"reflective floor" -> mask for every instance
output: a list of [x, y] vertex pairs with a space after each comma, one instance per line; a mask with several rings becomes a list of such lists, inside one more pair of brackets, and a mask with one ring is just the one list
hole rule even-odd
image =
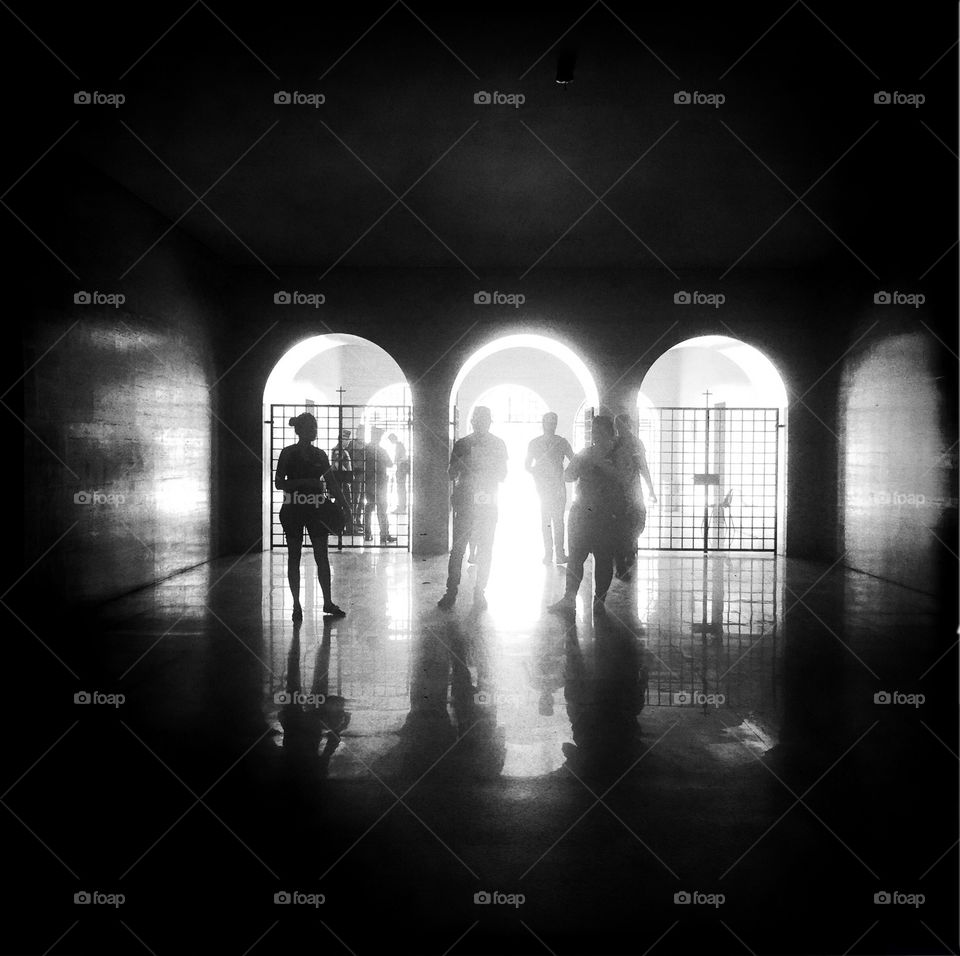
[[[938, 623], [936, 603], [927, 596], [842, 569], [762, 555], [641, 554], [630, 582], [614, 581], [603, 612], [592, 610], [590, 560], [573, 621], [544, 610], [563, 591], [564, 569], [540, 564], [538, 549], [498, 552], [483, 612], [471, 607], [470, 568], [453, 611], [439, 610], [447, 560], [387, 551], [332, 554], [334, 600], [348, 612], [344, 619], [323, 619], [312, 555], [303, 557], [304, 621], [294, 627], [283, 551], [221, 560], [109, 605], [63, 640], [36, 647], [38, 674], [60, 671], [54, 653], [80, 677], [63, 686], [124, 695], [122, 704], [35, 710], [32, 742], [17, 740], [18, 781], [8, 791], [13, 847], [31, 875], [65, 895], [81, 883], [129, 898], [110, 925], [80, 921], [61, 950], [108, 933], [137, 952], [128, 928], [156, 953], [174, 944], [189, 910], [198, 925], [192, 942], [227, 952], [273, 952], [310, 941], [330, 952], [382, 952], [374, 940], [387, 924], [400, 952], [687, 952], [693, 944], [721, 952], [956, 952], [956, 790], [955, 633]], [[274, 893], [324, 894], [324, 904], [283, 909]], [[923, 906], [874, 903], [877, 892], [924, 895]], [[67, 780], [83, 781], [64, 804], [49, 799]], [[51, 945], [77, 914], [67, 906], [51, 930]]]

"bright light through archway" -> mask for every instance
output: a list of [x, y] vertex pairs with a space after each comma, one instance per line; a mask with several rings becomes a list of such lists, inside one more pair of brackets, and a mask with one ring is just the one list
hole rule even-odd
[[535, 562], [541, 558], [539, 503], [532, 478], [524, 466], [529, 442], [542, 432], [542, 417], [549, 410], [543, 398], [530, 388], [518, 385], [502, 384], [487, 390], [476, 401], [470, 411], [470, 419], [476, 406], [490, 407], [493, 421], [491, 432], [501, 438], [507, 446], [508, 474], [500, 489], [497, 546], [500, 551]]

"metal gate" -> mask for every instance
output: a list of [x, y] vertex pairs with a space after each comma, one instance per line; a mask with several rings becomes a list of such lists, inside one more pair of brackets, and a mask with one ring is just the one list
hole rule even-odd
[[640, 540], [643, 549], [723, 551], [776, 551], [777, 539], [778, 462], [779, 410], [775, 408], [728, 408], [718, 404], [712, 408], [670, 407], [658, 409], [640, 432], [648, 450], [648, 459], [659, 502], [647, 510], [647, 528]]
[[[308, 411], [317, 418], [318, 432], [316, 445], [326, 453], [338, 475], [350, 476], [343, 482], [344, 492], [350, 496], [354, 523], [337, 538], [337, 548], [370, 547], [410, 550], [410, 457], [412, 426], [412, 408], [408, 405], [389, 406], [355, 405], [317, 405], [307, 404], [271, 404], [270, 431], [271, 465], [271, 488], [280, 451], [298, 440], [288, 419]], [[377, 477], [371, 435], [372, 428], [381, 428], [384, 436], [394, 435], [398, 442], [382, 441], [381, 446], [391, 458], [384, 485]], [[284, 493], [272, 488], [270, 548], [282, 548], [287, 545], [278, 516]], [[381, 535], [380, 516], [384, 518], [387, 535]], [[400, 460], [405, 454], [407, 466], [399, 468]], [[365, 532], [373, 537], [365, 539]]]

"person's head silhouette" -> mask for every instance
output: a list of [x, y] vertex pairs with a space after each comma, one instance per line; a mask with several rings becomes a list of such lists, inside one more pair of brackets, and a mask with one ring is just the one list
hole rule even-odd
[[544, 434], [549, 435], [555, 435], [558, 423], [558, 417], [556, 413], [552, 412], [546, 412], [542, 418], [542, 426]]
[[318, 428], [316, 419], [313, 414], [308, 412], [289, 418], [289, 424], [294, 430], [301, 442], [311, 442], [316, 439], [318, 432]]
[[488, 433], [492, 422], [492, 417], [490, 409], [485, 406], [476, 406], [471, 417], [471, 424], [475, 432], [482, 435]]
[[599, 416], [593, 419], [592, 428], [592, 444], [603, 452], [607, 452], [613, 447], [615, 439], [615, 432], [614, 423], [612, 419], [606, 416]]

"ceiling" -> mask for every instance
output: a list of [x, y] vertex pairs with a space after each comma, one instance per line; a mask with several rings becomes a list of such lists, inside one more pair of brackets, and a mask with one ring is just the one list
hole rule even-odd
[[[726, 6], [659, 11], [601, 3], [534, 8], [490, 7], [429, 9], [400, 2], [355, 7], [330, 21], [321, 6], [308, 12], [278, 4], [251, 14], [199, 4], [163, 12], [117, 8], [111, 44], [82, 16], [47, 25], [86, 85], [126, 95], [123, 107], [74, 108], [80, 122], [63, 143], [228, 261], [270, 268], [304, 267], [320, 274], [347, 267], [440, 267], [471, 271], [642, 267], [670, 270], [806, 266], [829, 261], [878, 271], [909, 233], [919, 261], [941, 251], [954, 216], [935, 221], [944, 205], [939, 173], [955, 177], [955, 161], [945, 143], [953, 142], [954, 105], [934, 90], [951, 88], [956, 51], [933, 66], [949, 45], [942, 24], [897, 22], [805, 5], [743, 4], [733, 17]], [[873, 94], [885, 90], [926, 90], [930, 102], [922, 108], [874, 105]], [[677, 91], [724, 94], [722, 106], [675, 104]], [[325, 96], [323, 106], [274, 104], [279, 90]], [[574, 81], [563, 89], [555, 82], [559, 54], [576, 55]], [[474, 103], [478, 90], [525, 97], [522, 106]]]

